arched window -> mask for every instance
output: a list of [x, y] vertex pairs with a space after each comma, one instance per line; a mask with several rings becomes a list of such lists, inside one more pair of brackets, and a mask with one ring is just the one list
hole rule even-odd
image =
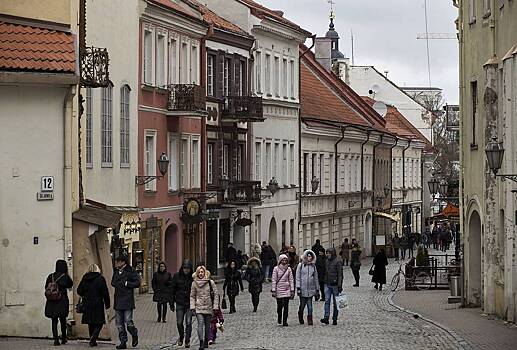
[[125, 167], [129, 166], [130, 162], [130, 112], [129, 107], [130, 91], [131, 91], [130, 87], [126, 84], [121, 87], [120, 104], [120, 163], [121, 167]]

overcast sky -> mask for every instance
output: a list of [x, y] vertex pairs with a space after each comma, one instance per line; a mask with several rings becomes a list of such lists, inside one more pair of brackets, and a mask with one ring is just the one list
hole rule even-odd
[[[417, 34], [425, 32], [424, 0], [334, 0], [335, 24], [341, 38], [340, 49], [347, 57], [351, 57], [351, 29], [354, 34], [354, 56], [356, 65], [374, 65], [380, 72], [389, 71], [389, 78], [400, 86], [428, 86], [426, 40], [416, 40]], [[446, 102], [451, 104], [458, 103], [458, 45], [456, 40], [430, 40], [431, 74], [432, 85], [443, 89]], [[330, 5], [327, 0], [255, 0], [269, 8], [284, 11], [284, 16], [300, 25], [305, 29], [322, 37], [328, 29]], [[452, 0], [427, 0], [428, 6], [429, 33], [457, 33], [454, 22], [457, 17], [457, 10], [452, 4]]]

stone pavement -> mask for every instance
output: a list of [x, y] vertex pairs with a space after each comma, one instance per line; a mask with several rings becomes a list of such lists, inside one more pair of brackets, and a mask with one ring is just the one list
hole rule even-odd
[[[299, 325], [297, 321], [298, 298], [290, 302], [289, 328], [276, 326], [276, 301], [269, 295], [270, 285], [265, 283], [258, 312], [253, 314], [249, 292], [242, 293], [237, 300], [237, 313], [230, 315], [225, 313], [225, 332], [218, 335], [218, 342], [210, 348], [230, 350], [244, 349], [248, 350], [259, 349], [351, 349], [355, 350], [386, 349], [465, 349], [461, 340], [440, 327], [400, 310], [389, 303], [389, 298], [393, 293], [388, 290], [380, 292], [373, 288], [368, 271], [372, 260], [364, 260], [361, 272], [361, 287], [356, 288], [352, 287], [353, 279], [350, 268], [344, 267], [344, 288], [350, 299], [350, 307], [341, 313], [337, 326], [319, 324], [319, 320], [323, 314], [323, 302], [315, 302], [315, 325], [311, 327], [306, 325]], [[168, 316], [168, 324], [156, 324], [156, 311], [150, 295], [138, 297], [135, 323], [139, 329], [141, 342], [139, 348], [155, 350], [160, 349], [176, 349], [174, 342], [175, 328], [172, 315]], [[35, 349], [54, 349], [50, 340], [0, 338], [0, 349], [4, 350]], [[60, 349], [81, 349], [88, 348], [87, 344], [74, 341]], [[390, 260], [387, 276], [389, 281], [399, 265]], [[114, 348], [112, 344], [101, 344], [101, 348]], [[195, 335], [191, 348], [196, 349], [197, 341]], [[194, 322], [194, 336], [197, 326]]]

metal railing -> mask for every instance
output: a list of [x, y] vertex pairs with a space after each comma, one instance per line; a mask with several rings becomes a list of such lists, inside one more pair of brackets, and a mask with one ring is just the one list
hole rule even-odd
[[[409, 275], [416, 274], [423, 271], [429, 274], [431, 278], [431, 289], [449, 289], [450, 279], [452, 275], [461, 275], [461, 260], [457, 260], [454, 255], [446, 254], [439, 254], [437, 255], [430, 255], [425, 266], [413, 266], [406, 264], [405, 270]], [[413, 286], [406, 286], [406, 289], [412, 289]]]
[[167, 86], [169, 91], [168, 105], [167, 107], [169, 111], [190, 111], [194, 112], [199, 111], [206, 111], [206, 98], [205, 89], [199, 85], [191, 84], [172, 84]]
[[94, 88], [101, 87], [106, 87], [110, 84], [109, 77], [109, 56], [106, 48], [98, 48], [91, 46], [93, 47], [81, 47], [79, 51], [80, 55], [80, 72], [81, 76], [80, 78], [81, 86]]
[[264, 121], [262, 97], [242, 96], [229, 96], [224, 98], [223, 106], [221, 112], [222, 120], [232, 120], [245, 122]]
[[256, 203], [261, 202], [261, 181], [236, 181], [230, 181], [229, 185], [224, 201], [228, 203]]

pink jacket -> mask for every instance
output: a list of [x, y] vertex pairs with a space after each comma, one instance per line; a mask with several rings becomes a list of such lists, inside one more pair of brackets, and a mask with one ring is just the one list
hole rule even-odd
[[286, 254], [281, 254], [278, 259], [278, 266], [275, 267], [272, 274], [272, 292], [276, 292], [276, 298], [285, 298], [290, 297], [294, 292], [294, 279], [292, 271], [290, 267], [281, 265], [280, 261], [287, 258]]

